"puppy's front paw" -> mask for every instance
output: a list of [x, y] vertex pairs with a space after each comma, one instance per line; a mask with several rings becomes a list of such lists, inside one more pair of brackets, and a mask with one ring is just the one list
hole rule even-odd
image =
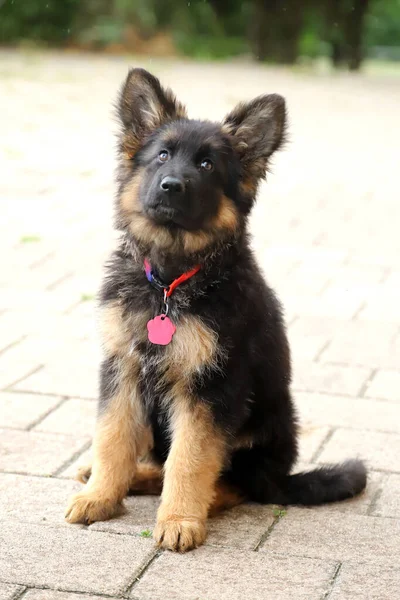
[[158, 545], [162, 548], [180, 552], [185, 552], [202, 545], [206, 538], [206, 528], [205, 521], [188, 518], [177, 518], [169, 520], [158, 521], [153, 535]]
[[66, 520], [71, 523], [80, 523], [89, 524], [98, 521], [107, 520], [119, 512], [121, 505], [110, 500], [101, 498], [98, 494], [84, 491], [73, 496], [67, 509], [65, 515]]

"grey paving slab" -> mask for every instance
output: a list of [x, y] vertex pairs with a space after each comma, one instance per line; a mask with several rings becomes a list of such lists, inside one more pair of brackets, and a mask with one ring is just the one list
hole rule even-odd
[[274, 509], [269, 506], [264, 506], [253, 504], [244, 504], [226, 512], [214, 518], [208, 520], [207, 528], [208, 530], [207, 544], [210, 544], [240, 548], [248, 550], [254, 549], [263, 535], [272, 524], [274, 519]]
[[384, 298], [378, 296], [368, 301], [357, 316], [361, 320], [389, 321], [395, 324], [399, 323], [400, 317], [399, 293], [397, 290], [397, 294], [393, 294], [383, 297]]
[[387, 471], [400, 472], [399, 455], [400, 457], [400, 437], [398, 434], [350, 429], [337, 429], [324, 447], [318, 458], [318, 463], [333, 463], [343, 461], [349, 458], [359, 457], [366, 461], [367, 465], [373, 469]]
[[38, 424], [34, 429], [36, 431], [41, 431], [79, 436], [92, 436], [94, 432], [95, 423], [97, 411], [97, 403], [92, 400], [70, 399], [65, 402], [58, 409], [54, 411]]
[[57, 434], [29, 431], [22, 431], [7, 429], [1, 429], [0, 434], [1, 438], [0, 455], [0, 470], [10, 472], [40, 475], [51, 475], [67, 461], [89, 441], [90, 437], [76, 437]]
[[307, 393], [296, 393], [296, 401], [299, 411], [301, 422], [324, 426], [340, 427], [396, 433], [400, 433], [400, 403], [382, 401], [364, 398], [354, 398], [336, 395]]
[[0, 360], [0, 389], [5, 389], [11, 386], [20, 380], [30, 375], [42, 366], [38, 360], [34, 356], [26, 360], [19, 360], [14, 354], [10, 356], [6, 350], [7, 354], [3, 355]]
[[80, 484], [71, 480], [53, 479], [45, 477], [33, 477], [2, 473], [0, 477], [0, 494], [1, 498], [0, 509], [0, 520], [6, 520], [10, 519], [25, 522], [52, 524], [62, 525], [67, 524], [64, 519], [64, 513], [70, 496], [81, 488]]
[[[398, 428], [400, 332], [399, 293], [400, 272], [399, 201], [394, 178], [398, 164], [399, 80], [394, 77], [363, 74], [321, 78], [248, 63], [194, 63], [143, 58], [140, 62], [162, 77], [188, 105], [195, 117], [220, 118], [236, 102], [275, 90], [288, 98], [291, 144], [274, 158], [273, 172], [260, 187], [259, 199], [250, 222], [254, 247], [263, 270], [284, 303], [294, 364], [294, 394], [301, 415], [300, 464], [336, 462], [355, 455], [364, 457], [372, 471], [366, 493], [352, 501], [285, 514], [258, 553], [249, 549], [269, 529], [271, 507], [242, 506], [210, 522], [207, 546], [187, 556], [160, 554], [133, 589], [131, 596], [140, 600], [162, 598], [244, 600], [396, 598], [399, 583], [394, 561], [398, 554], [400, 439]], [[125, 516], [88, 527], [63, 525], [62, 516], [70, 491], [81, 486], [67, 479], [91, 457], [82, 441], [90, 439], [97, 395], [100, 346], [96, 329], [95, 298], [104, 262], [116, 236], [111, 231], [115, 142], [110, 107], [132, 57], [78, 56], [55, 52], [31, 54], [1, 50], [1, 152], [0, 204], [2, 218], [0, 286], [0, 389], [13, 388], [0, 396], [0, 469], [46, 475], [60, 469], [62, 480], [9, 474], [0, 475], [2, 533], [7, 539], [7, 555], [0, 551], [0, 598], [20, 583], [39, 587], [23, 592], [28, 600], [98, 600], [95, 596], [119, 597], [129, 577], [133, 577], [153, 542], [139, 536], [154, 526], [158, 498], [128, 498]], [[12, 431], [31, 427], [60, 397], [72, 398], [35, 426], [34, 431]], [[280, 552], [267, 549], [271, 539]], [[76, 122], [81, 136], [76, 144]], [[93, 101], [86, 101], [89, 88]]]
[[36, 589], [31, 589], [26, 592], [24, 598], [27, 600], [104, 600], [104, 596], [95, 596], [91, 594], [74, 593], [66, 592], [62, 592], [53, 590], [45, 589], [40, 590]]
[[329, 562], [310, 559], [268, 555], [267, 557], [259, 553], [205, 547], [195, 552], [183, 556], [166, 552], [155, 560], [138, 583], [133, 586], [131, 599], [156, 600], [185, 600], [218, 598], [220, 600], [264, 600], [268, 598], [279, 600], [290, 600], [294, 598], [301, 600], [319, 600], [328, 589], [330, 580], [333, 575], [335, 565]]
[[[209, 519], [207, 523], [207, 544], [252, 549], [256, 546], [264, 532], [269, 528], [273, 521], [274, 510], [270, 507], [253, 504], [245, 504], [228, 511], [214, 518]], [[96, 531], [103, 531], [122, 534], [133, 534], [141, 536], [148, 536], [155, 527], [157, 511], [160, 501], [160, 497], [144, 496], [130, 497], [125, 500], [126, 513], [120, 517], [107, 521], [94, 523], [89, 528]]]
[[131, 536], [121, 536], [85, 530], [74, 527], [52, 527], [28, 523], [18, 523], [14, 521], [4, 521], [0, 533], [0, 542], [2, 549], [0, 556], [0, 579], [17, 582], [22, 585], [47, 587], [64, 590], [118, 595], [131, 583], [136, 571], [151, 555], [153, 548], [151, 541]]
[[90, 525], [89, 529], [96, 531], [102, 531], [121, 534], [135, 534], [139, 535], [143, 532], [148, 532], [153, 530], [156, 522], [156, 513], [161, 499], [157, 496], [138, 496], [136, 497], [130, 497], [125, 500], [125, 514], [113, 519], [107, 521], [99, 522]]
[[303, 421], [299, 429], [299, 460], [302, 462], [311, 462], [315, 454], [329, 434], [331, 430], [331, 428], [327, 426], [319, 426], [309, 422]]
[[382, 398], [394, 401], [400, 402], [400, 372], [396, 371], [391, 371], [379, 370], [371, 380], [367, 386], [365, 393], [366, 397], [372, 397]]
[[22, 379], [12, 388], [20, 391], [39, 392], [49, 394], [57, 394], [69, 396], [75, 396], [83, 398], [97, 398], [98, 384], [98, 364], [94, 362], [88, 365], [83, 364], [79, 358], [69, 359], [64, 362], [61, 359], [52, 363], [48, 363], [36, 372]]
[[0, 583], [0, 596], [2, 600], [13, 600], [22, 592], [24, 588], [21, 586], [14, 585], [12, 584]]
[[399, 340], [396, 336], [397, 328], [393, 327], [383, 327], [382, 323], [357, 322], [353, 321], [349, 326], [347, 330], [334, 338], [331, 343], [321, 355], [321, 361], [339, 364], [348, 364], [373, 368], [396, 369], [399, 367], [400, 344]]
[[[46, 321], [42, 319], [43, 326], [42, 330], [35, 333], [29, 333], [28, 327], [28, 335], [14, 347], [12, 349], [15, 355], [21, 360], [28, 360], [33, 357], [42, 364], [50, 362], [74, 360], [78, 352], [81, 361], [86, 364], [95, 363], [101, 358], [101, 350], [99, 345], [95, 339], [91, 339], [86, 336], [75, 336], [54, 335], [54, 322], [53, 325], [53, 336], [48, 329], [49, 324], [45, 325]], [[60, 322], [61, 316], [55, 322], [56, 327]], [[94, 317], [95, 311], [93, 307], [92, 313]], [[64, 333], [61, 329], [60, 333]]]
[[63, 470], [57, 476], [62, 477], [75, 479], [75, 478], [80, 467], [88, 465], [92, 463], [92, 451], [91, 447], [82, 453], [70, 464]]
[[346, 513], [327, 513], [306, 509], [291, 508], [283, 518], [278, 522], [262, 547], [260, 553], [271, 553], [288, 554], [296, 556], [306, 556], [329, 560], [386, 564], [400, 553], [400, 520], [382, 518]]
[[343, 564], [339, 572], [333, 588], [332, 592], [329, 596], [330, 600], [393, 600], [398, 597], [400, 588], [400, 569], [395, 565], [383, 565], [363, 564], [357, 565], [351, 564]]
[[386, 477], [381, 487], [381, 493], [377, 495], [376, 500], [373, 506], [372, 514], [378, 516], [391, 517], [400, 518], [400, 475], [392, 474], [386, 475]]
[[56, 396], [48, 396], [36, 394], [10, 393], [2, 392], [0, 395], [0, 427], [8, 427], [24, 429], [32, 425], [60, 402], [60, 398]]
[[312, 362], [299, 361], [294, 361], [294, 369], [293, 386], [294, 390], [313, 392], [321, 392], [357, 396], [370, 374], [371, 370], [365, 367], [331, 365]]
[[362, 306], [362, 296], [350, 298], [343, 294], [324, 294], [320, 296], [315, 296], [311, 294], [301, 296], [295, 293], [292, 294], [284, 296], [285, 307], [295, 315], [306, 316], [320, 316], [326, 318], [339, 318], [351, 320], [357, 313]]

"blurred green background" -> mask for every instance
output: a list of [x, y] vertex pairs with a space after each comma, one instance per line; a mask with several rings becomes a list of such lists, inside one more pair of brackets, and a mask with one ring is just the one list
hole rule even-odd
[[358, 70], [366, 57], [383, 60], [400, 60], [400, 0], [143, 0], [0, 0], [0, 45], [50, 46], [112, 52], [127, 52], [167, 56], [174, 55], [187, 56], [204, 59], [225, 58], [244, 55], [251, 56], [256, 60], [280, 64], [310, 63], [323, 56], [336, 68]]

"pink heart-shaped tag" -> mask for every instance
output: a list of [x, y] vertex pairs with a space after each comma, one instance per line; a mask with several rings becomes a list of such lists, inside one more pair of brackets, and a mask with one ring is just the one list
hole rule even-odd
[[147, 322], [148, 337], [149, 341], [154, 344], [159, 345], [168, 345], [171, 341], [174, 334], [176, 330], [176, 328], [171, 321], [168, 316], [163, 315], [159, 315]]

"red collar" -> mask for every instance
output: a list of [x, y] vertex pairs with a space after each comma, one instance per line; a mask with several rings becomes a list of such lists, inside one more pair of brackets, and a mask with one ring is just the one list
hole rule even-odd
[[153, 271], [149, 262], [145, 257], [144, 261], [144, 265], [146, 276], [149, 282], [157, 289], [164, 292], [165, 297], [169, 298], [173, 292], [178, 286], [192, 277], [201, 269], [201, 265], [197, 265], [192, 269], [184, 273], [177, 278], [173, 280], [171, 284], [168, 285], [162, 282], [158, 277]]

